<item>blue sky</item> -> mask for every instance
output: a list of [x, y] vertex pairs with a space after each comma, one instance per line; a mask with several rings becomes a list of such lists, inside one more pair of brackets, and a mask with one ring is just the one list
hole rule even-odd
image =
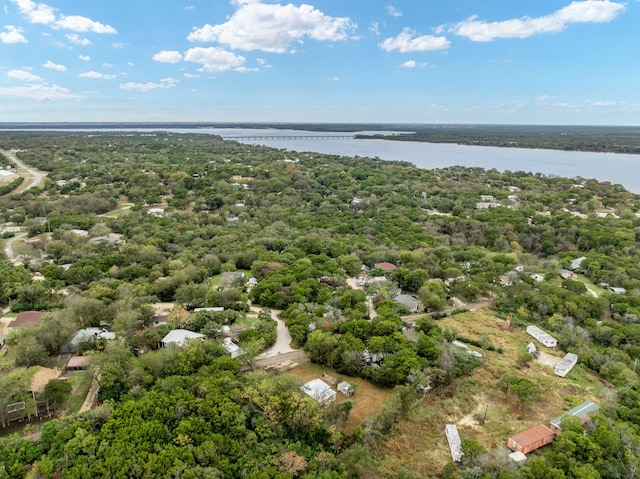
[[49, 0], [45, 3], [32, 0], [0, 0], [0, 121], [189, 121], [494, 123], [640, 125], [640, 1], [580, 0], [481, 0], [315, 0], [284, 2], [269, 0], [194, 0], [161, 2], [145, 0]]

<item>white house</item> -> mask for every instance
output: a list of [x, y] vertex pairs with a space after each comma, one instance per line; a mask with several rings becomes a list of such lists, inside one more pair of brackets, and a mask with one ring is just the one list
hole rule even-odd
[[179, 347], [183, 347], [189, 340], [199, 339], [201, 340], [207, 337], [203, 334], [183, 329], [176, 329], [169, 332], [161, 341], [162, 347], [166, 347], [171, 344], [175, 344]]
[[320, 379], [316, 378], [304, 384], [301, 388], [302, 392], [306, 394], [318, 402], [322, 405], [327, 405], [335, 400], [337, 393], [326, 383]]

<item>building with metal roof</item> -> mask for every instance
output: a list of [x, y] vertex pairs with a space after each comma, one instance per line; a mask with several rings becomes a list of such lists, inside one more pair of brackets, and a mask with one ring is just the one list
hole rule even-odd
[[550, 429], [556, 434], [560, 434], [562, 431], [560, 424], [563, 418], [567, 416], [574, 416], [579, 418], [582, 424], [587, 422], [592, 414], [599, 410], [599, 405], [591, 401], [584, 401], [584, 402], [572, 409], [557, 417], [550, 421]]
[[578, 362], [578, 356], [573, 353], [567, 353], [563, 359], [558, 363], [556, 365], [554, 369], [554, 374], [561, 377], [565, 377]]
[[529, 429], [509, 438], [506, 446], [514, 451], [518, 451], [526, 454], [539, 448], [551, 443], [555, 437], [555, 433], [549, 428], [541, 424], [539, 424]]

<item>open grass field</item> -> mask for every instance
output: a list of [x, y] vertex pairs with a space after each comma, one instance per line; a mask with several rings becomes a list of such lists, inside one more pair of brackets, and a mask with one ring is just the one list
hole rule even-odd
[[[532, 339], [522, 328], [510, 328], [490, 310], [482, 309], [446, 318], [437, 323], [442, 327], [450, 327], [462, 335], [475, 340], [485, 334], [496, 347], [502, 347], [505, 353], [483, 351], [483, 364], [469, 376], [457, 379], [453, 384], [435, 394], [428, 395], [421, 405], [415, 408], [407, 419], [399, 424], [396, 431], [384, 442], [375, 447], [372, 455], [376, 458], [370, 470], [363, 475], [368, 478], [395, 478], [401, 470], [410, 471], [426, 478], [438, 477], [441, 470], [451, 459], [444, 428], [447, 423], [457, 424], [462, 439], [475, 439], [488, 449], [506, 445], [508, 437], [540, 423], [545, 424], [576, 404], [572, 401], [592, 400], [601, 404], [600, 393], [604, 386], [579, 363], [565, 378], [555, 376], [551, 367], [535, 361], [522, 368], [517, 368], [516, 359]], [[520, 410], [514, 397], [507, 398], [494, 384], [505, 375], [525, 377], [537, 384], [542, 392], [540, 400], [525, 406]], [[539, 346], [540, 350], [561, 357], [563, 353]]]
[[288, 374], [292, 374], [306, 382], [320, 377], [322, 373], [326, 373], [334, 377], [339, 381], [344, 380], [355, 386], [355, 394], [349, 398], [338, 392], [336, 399], [336, 403], [341, 403], [349, 399], [353, 400], [353, 408], [348, 419], [343, 425], [343, 429], [347, 432], [352, 432], [365, 419], [376, 415], [391, 393], [390, 389], [381, 388], [361, 378], [351, 377], [338, 374], [332, 369], [309, 363], [288, 371]]

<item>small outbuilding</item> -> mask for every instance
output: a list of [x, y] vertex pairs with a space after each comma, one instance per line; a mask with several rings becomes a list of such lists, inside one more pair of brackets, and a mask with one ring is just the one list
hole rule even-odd
[[337, 393], [325, 382], [318, 378], [305, 383], [301, 388], [302, 392], [306, 394], [324, 406], [330, 404], [335, 400]]
[[548, 347], [552, 348], [557, 346], [558, 341], [553, 337], [538, 327], [534, 325], [530, 325], [526, 327], [526, 332], [537, 340], [542, 344]]
[[553, 431], [547, 427], [541, 424], [539, 424], [530, 429], [513, 436], [508, 439], [507, 447], [514, 451], [520, 452], [526, 454], [546, 445], [551, 443], [554, 439], [555, 435]]
[[550, 421], [550, 428], [555, 434], [559, 434], [563, 431], [560, 426], [563, 418], [567, 416], [574, 416], [579, 418], [582, 424], [587, 422], [592, 414], [599, 410], [599, 405], [591, 401], [584, 401], [583, 403], [559, 416]]
[[573, 353], [567, 353], [561, 361], [557, 363], [554, 369], [554, 374], [561, 377], [565, 377], [578, 362], [578, 356]]
[[229, 353], [232, 358], [236, 358], [244, 354], [243, 350], [233, 339], [229, 337], [225, 337], [222, 342], [222, 347]]
[[608, 287], [608, 291], [614, 294], [622, 295], [626, 295], [627, 291], [625, 288], [619, 287]]
[[397, 304], [405, 306], [411, 313], [415, 313], [418, 311], [419, 303], [417, 298], [411, 295], [405, 294], [399, 294], [392, 300]]
[[463, 455], [461, 445], [461, 441], [458, 430], [456, 425], [450, 424], [445, 425], [445, 432], [448, 442], [453, 461], [460, 462]]
[[382, 271], [389, 272], [397, 270], [397, 266], [389, 262], [379, 262], [381, 263], [376, 263], [374, 264], [372, 269], [378, 269]]
[[91, 360], [91, 356], [72, 356], [67, 363], [66, 368], [67, 371], [84, 371], [88, 369], [90, 365]]
[[342, 381], [337, 384], [337, 388], [339, 392], [340, 392], [346, 396], [349, 397], [353, 395], [355, 391], [355, 388], [349, 383], [345, 381]]
[[525, 454], [519, 451], [517, 451], [510, 453], [507, 457], [512, 461], [516, 463], [521, 463], [525, 462], [527, 458]]

